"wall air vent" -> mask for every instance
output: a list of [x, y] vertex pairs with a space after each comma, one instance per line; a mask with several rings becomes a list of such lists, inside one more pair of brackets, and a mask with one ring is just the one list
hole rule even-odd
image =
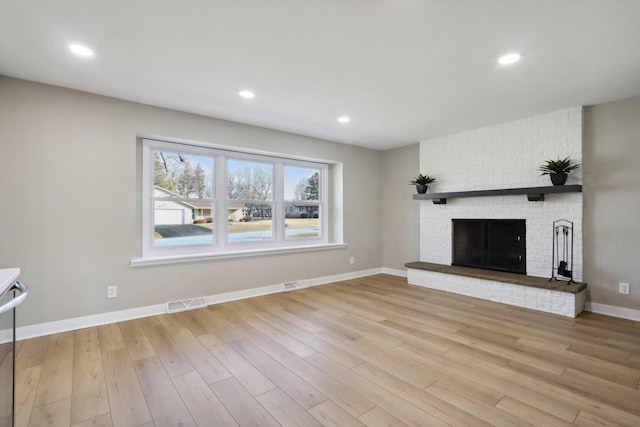
[[199, 297], [198, 298], [188, 299], [177, 301], [167, 302], [167, 314], [170, 314], [190, 310], [206, 307], [207, 305], [205, 298]]
[[283, 284], [283, 291], [290, 291], [307, 288], [309, 287], [309, 284], [307, 280], [303, 280], [299, 281], [287, 282]]

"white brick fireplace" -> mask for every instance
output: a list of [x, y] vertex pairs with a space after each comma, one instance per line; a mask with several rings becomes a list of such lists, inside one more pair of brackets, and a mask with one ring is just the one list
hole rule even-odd
[[[568, 157], [578, 163], [582, 163], [582, 107], [576, 107], [538, 116], [426, 141], [420, 142], [420, 172], [437, 178], [436, 182], [430, 185], [429, 192], [451, 192], [545, 186], [551, 185], [548, 176], [540, 176], [538, 168], [545, 160]], [[583, 271], [582, 222], [583, 218], [582, 193], [545, 194], [545, 201], [530, 202], [525, 195], [496, 196], [448, 199], [447, 204], [437, 205], [428, 200], [416, 201], [420, 206], [420, 261], [450, 265], [452, 260], [452, 219], [526, 219], [526, 271], [529, 276], [550, 277], [552, 268], [553, 220], [565, 219], [574, 222], [574, 254], [573, 279], [582, 282]], [[582, 183], [580, 168], [568, 177], [567, 185]], [[525, 301], [533, 295], [533, 290], [525, 288], [517, 298]], [[508, 294], [513, 297], [511, 286]], [[437, 284], [437, 288], [442, 289], [442, 284]], [[486, 285], [478, 281], [477, 286]], [[584, 293], [578, 299], [584, 299]], [[515, 304], [525, 306], [530, 304]]]

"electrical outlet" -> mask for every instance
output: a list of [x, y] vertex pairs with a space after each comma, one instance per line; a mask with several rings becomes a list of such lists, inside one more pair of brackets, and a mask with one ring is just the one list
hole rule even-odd
[[117, 296], [117, 286], [113, 285], [114, 286], [108, 286], [107, 289], [107, 298], [109, 299], [118, 297]]
[[619, 292], [620, 294], [629, 295], [630, 293], [630, 284], [628, 283], [623, 282], [619, 282]]
[[350, 264], [353, 265], [355, 264], [355, 258], [356, 257], [352, 256], [350, 258]]

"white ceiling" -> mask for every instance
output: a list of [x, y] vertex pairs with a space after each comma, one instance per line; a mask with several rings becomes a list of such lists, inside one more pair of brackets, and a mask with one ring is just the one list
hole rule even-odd
[[[165, 0], [0, 0], [0, 74], [32, 80], [109, 96], [378, 149], [386, 149], [440, 136], [578, 105], [589, 105], [640, 95], [640, 1], [632, 0]], [[67, 47], [71, 43], [82, 43], [94, 49], [96, 56], [87, 60], [71, 55]], [[522, 53], [522, 61], [508, 67], [498, 66], [497, 57], [513, 51]], [[252, 102], [238, 98], [237, 91], [247, 88], [257, 93]], [[352, 117], [352, 122], [344, 126], [335, 120], [344, 113]]]

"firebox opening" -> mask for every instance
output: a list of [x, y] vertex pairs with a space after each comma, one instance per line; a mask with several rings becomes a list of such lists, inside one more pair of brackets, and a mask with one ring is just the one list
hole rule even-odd
[[521, 219], [452, 219], [453, 260], [452, 265], [526, 274], [526, 221]]

